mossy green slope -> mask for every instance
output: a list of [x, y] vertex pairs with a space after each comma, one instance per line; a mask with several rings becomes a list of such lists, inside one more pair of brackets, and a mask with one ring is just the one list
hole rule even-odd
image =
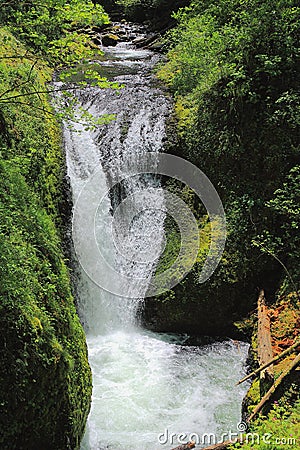
[[[62, 204], [62, 186], [64, 171], [64, 161], [60, 129], [45, 93], [37, 96], [24, 96], [0, 102], [0, 142], [1, 150], [0, 172], [1, 176], [0, 195], [0, 341], [0, 448], [4, 450], [25, 449], [62, 450], [79, 448], [90, 406], [91, 392], [91, 378], [84, 333], [77, 315], [74, 300], [71, 293], [69, 274], [62, 250], [62, 230], [63, 221], [59, 211]], [[1, 40], [4, 44], [0, 61], [0, 92], [11, 91], [5, 98], [34, 90], [43, 91], [51, 76], [50, 68], [38, 61], [33, 65], [34, 57], [3, 27], [0, 31]], [[30, 73], [30, 86], [26, 82]]]
[[[236, 335], [234, 322], [255, 308], [259, 288], [264, 288], [269, 301], [275, 301], [277, 291], [287, 294], [299, 288], [299, 183], [300, 127], [299, 104], [299, 26], [300, 8], [296, 0], [209, 0], [193, 0], [189, 7], [181, 10], [176, 15], [178, 26], [169, 32], [167, 39], [169, 46], [168, 61], [161, 66], [158, 75], [170, 88], [174, 96], [178, 122], [179, 144], [171, 152], [190, 161], [204, 171], [216, 188], [224, 205], [227, 223], [227, 244], [220, 264], [209, 281], [203, 284], [198, 283], [201, 265], [195, 266], [184, 281], [162, 296], [146, 300], [144, 312], [145, 322], [154, 329], [190, 332], [200, 334], [215, 334]], [[171, 254], [175, 247], [169, 239], [167, 253]]]

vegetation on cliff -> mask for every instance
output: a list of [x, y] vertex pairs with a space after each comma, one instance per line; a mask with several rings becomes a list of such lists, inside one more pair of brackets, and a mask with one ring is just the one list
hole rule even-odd
[[87, 33], [90, 27], [98, 27], [109, 23], [109, 17], [104, 11], [101, 5], [96, 5], [90, 0], [44, 0], [37, 2], [20, 0], [22, 1], [8, 0], [1, 6], [0, 17], [1, 23], [10, 27], [10, 31], [29, 46], [31, 50], [36, 52], [51, 63], [65, 65], [75, 62], [84, 57], [93, 56], [93, 51], [90, 45], [90, 37]]
[[36, 2], [7, 0], [1, 7], [0, 39], [2, 43], [0, 58], [0, 169], [2, 181], [0, 189], [0, 284], [1, 305], [0, 323], [1, 337], [0, 362], [0, 446], [2, 450], [41, 449], [73, 450], [79, 448], [90, 406], [92, 385], [84, 333], [78, 318], [70, 286], [70, 280], [65, 258], [62, 250], [63, 230], [69, 219], [68, 206], [63, 196], [64, 170], [64, 159], [59, 121], [52, 107], [48, 92], [53, 70], [49, 65], [70, 63], [88, 55], [92, 50], [87, 44], [85, 35], [79, 32], [79, 28], [94, 24], [98, 26], [109, 20], [101, 7], [94, 8], [92, 2], [74, 0], [68, 3], [56, 0]]
[[145, 314], [146, 321], [152, 321], [152, 327], [212, 334], [234, 334], [234, 321], [255, 307], [258, 286], [266, 289], [268, 298], [274, 300], [278, 288], [281, 294], [296, 290], [299, 280], [299, 173], [299, 42], [298, 38], [300, 9], [295, 1], [222, 0], [218, 1], [195, 1], [187, 8], [180, 10], [176, 15], [178, 26], [169, 32], [167, 39], [170, 47], [167, 63], [162, 65], [158, 73], [160, 78], [169, 85], [175, 97], [180, 141], [172, 150], [194, 163], [205, 172], [217, 189], [225, 207], [228, 230], [227, 246], [220, 265], [209, 281], [202, 285], [197, 282], [201, 264], [196, 265], [187, 278], [170, 292], [157, 299], [150, 299], [146, 305]]
[[[299, 134], [299, 46], [300, 8], [295, 0], [203, 0], [194, 2], [174, 15], [179, 25], [168, 34], [166, 41], [169, 45], [168, 62], [160, 67], [159, 76], [171, 89], [175, 97], [179, 140], [172, 150], [194, 163], [207, 174], [217, 189], [225, 206], [228, 224], [228, 242], [220, 266], [208, 283], [198, 284], [199, 275], [210, 241], [210, 227], [205, 213], [190, 189], [177, 185], [168, 185], [172, 191], [184, 197], [201, 225], [201, 250], [193, 270], [178, 286], [157, 298], [146, 301], [144, 320], [155, 329], [215, 335], [235, 334], [234, 322], [255, 307], [258, 286], [266, 289], [268, 299], [274, 302], [274, 316], [284, 304], [273, 328], [276, 338], [275, 347], [283, 348], [278, 341], [293, 338], [299, 303], [296, 293], [299, 281], [299, 199], [300, 195]], [[91, 381], [84, 335], [75, 310], [66, 263], [62, 250], [62, 206], [63, 160], [58, 119], [51, 106], [47, 86], [52, 74], [50, 67], [70, 65], [95, 53], [86, 28], [107, 24], [109, 19], [101, 7], [88, 0], [52, 0], [36, 2], [6, 0], [0, 10], [0, 37], [4, 44], [0, 60], [0, 138], [1, 152], [0, 223], [1, 328], [0, 445], [2, 449], [78, 449], [90, 405]], [[293, 379], [286, 387], [281, 400], [265, 413], [269, 419], [253, 424], [253, 430], [268, 431], [275, 428], [294, 434], [299, 404], [295, 400], [298, 381]], [[155, 22], [161, 11], [167, 12], [187, 2], [124, 0], [108, 1], [103, 4], [120, 4], [129, 18]], [[173, 222], [168, 222], [167, 246], [157, 270], [162, 272], [172, 264], [178, 252], [180, 236]], [[254, 383], [248, 398], [250, 411], [259, 399], [258, 383]], [[292, 328], [284, 332], [279, 326], [281, 320]], [[291, 412], [282, 404], [285, 400], [290, 406]], [[284, 369], [279, 365], [277, 376]]]

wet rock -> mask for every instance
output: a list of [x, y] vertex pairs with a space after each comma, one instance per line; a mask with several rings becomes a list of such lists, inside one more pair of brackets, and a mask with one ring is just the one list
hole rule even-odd
[[93, 36], [92, 38], [92, 42], [96, 45], [100, 46], [102, 44], [101, 37], [102, 36]]
[[113, 34], [107, 34], [102, 36], [102, 45], [105, 46], [116, 46], [119, 40], [119, 37], [117, 35]]
[[146, 36], [140, 37], [139, 37], [133, 40], [133, 43], [138, 47], [146, 47], [158, 40], [160, 37], [160, 35], [156, 33], [151, 33]]

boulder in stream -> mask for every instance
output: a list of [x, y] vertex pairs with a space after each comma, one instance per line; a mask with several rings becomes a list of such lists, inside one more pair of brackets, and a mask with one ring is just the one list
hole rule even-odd
[[113, 34], [105, 34], [104, 36], [103, 34], [101, 41], [102, 39], [102, 45], [106, 47], [107, 46], [116, 46], [119, 40], [119, 37], [117, 35]]

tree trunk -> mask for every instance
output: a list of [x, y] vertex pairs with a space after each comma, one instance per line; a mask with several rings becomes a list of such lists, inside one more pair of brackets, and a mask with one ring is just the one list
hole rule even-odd
[[[207, 447], [203, 448], [202, 450], [223, 450], [227, 449], [229, 445], [233, 445], [236, 441], [230, 441], [229, 440], [222, 443], [220, 443]], [[237, 441], [240, 442], [240, 441], [241, 440]]]
[[195, 448], [195, 443], [196, 442], [192, 441], [185, 444], [181, 445], [171, 450], [187, 450]]
[[[264, 290], [262, 289], [259, 294], [258, 301], [258, 332], [257, 336], [258, 346], [258, 353], [259, 365], [262, 366], [268, 363], [273, 359], [273, 355], [271, 339], [270, 326], [270, 319], [268, 313], [268, 309], [265, 303], [265, 299]], [[262, 384], [273, 383], [274, 379], [273, 365], [270, 365], [260, 372], [260, 379]]]
[[261, 366], [237, 382], [236, 385], [238, 385], [242, 383], [252, 377], [255, 376], [264, 369], [283, 358], [285, 356], [286, 356], [294, 350], [299, 346], [300, 346], [300, 339], [298, 338], [294, 344], [272, 359], [267, 363]]

